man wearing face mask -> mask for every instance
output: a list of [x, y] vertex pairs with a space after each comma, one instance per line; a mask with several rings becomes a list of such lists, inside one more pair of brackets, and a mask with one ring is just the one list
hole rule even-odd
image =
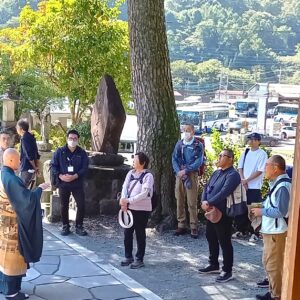
[[79, 134], [76, 130], [70, 130], [67, 134], [67, 144], [60, 148], [58, 148], [54, 154], [51, 164], [53, 175], [58, 177], [58, 185], [61, 202], [61, 215], [63, 227], [62, 228], [61, 235], [66, 235], [70, 234], [69, 215], [68, 213], [69, 209], [69, 203], [70, 195], [72, 194], [76, 202], [77, 207], [76, 222], [76, 234], [83, 236], [87, 234], [83, 227], [83, 222], [85, 207], [85, 203], [83, 187], [83, 178], [88, 168], [88, 157], [86, 151], [78, 146]]
[[178, 141], [173, 152], [172, 159], [172, 163], [176, 178], [175, 195], [177, 202], [177, 213], [178, 227], [175, 233], [176, 236], [182, 235], [187, 232], [186, 225], [186, 213], [185, 206], [187, 201], [190, 221], [191, 237], [196, 239], [198, 236], [198, 224], [197, 207], [198, 185], [198, 170], [203, 161], [203, 146], [201, 142], [194, 137], [195, 132], [193, 124], [188, 124], [184, 125], [183, 132], [184, 136], [182, 140]]

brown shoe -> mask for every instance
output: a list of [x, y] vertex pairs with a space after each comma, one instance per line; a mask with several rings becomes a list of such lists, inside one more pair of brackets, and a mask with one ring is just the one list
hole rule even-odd
[[187, 233], [187, 230], [184, 228], [177, 228], [174, 234], [176, 236], [178, 236], [183, 235]]
[[191, 229], [191, 237], [195, 239], [199, 238], [198, 237], [198, 230], [196, 229]]

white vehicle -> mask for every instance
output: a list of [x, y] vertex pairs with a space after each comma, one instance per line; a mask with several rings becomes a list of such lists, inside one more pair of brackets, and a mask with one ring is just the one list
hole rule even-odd
[[224, 130], [229, 120], [229, 109], [228, 104], [212, 103], [203, 103], [195, 105], [189, 107], [185, 107], [177, 108], [177, 112], [180, 123], [181, 126], [185, 124], [189, 123], [195, 126], [196, 134], [200, 134], [203, 129], [207, 132], [211, 131], [213, 127], [215, 122], [218, 121], [218, 126], [217, 124], [219, 130]]
[[232, 118], [228, 124], [228, 129], [229, 133], [234, 133], [232, 132], [236, 131], [241, 134], [242, 128], [247, 128], [246, 132], [251, 132], [255, 127], [257, 123], [257, 120], [252, 118], [253, 119], [237, 119], [239, 120], [233, 119]]
[[137, 123], [137, 117], [133, 115], [126, 115], [126, 120], [120, 139], [118, 154], [122, 155], [125, 159], [124, 158], [124, 163], [127, 164], [132, 165], [133, 161], [134, 154], [136, 153], [137, 149], [137, 132], [138, 128]]
[[281, 128], [281, 130], [280, 135], [281, 139], [285, 139], [294, 138], [296, 137], [296, 128], [291, 126], [285, 126]]
[[280, 104], [276, 106], [274, 110], [274, 121], [279, 122], [291, 121], [290, 122], [297, 120], [299, 106], [298, 104]]
[[240, 99], [235, 102], [235, 113], [237, 116], [252, 117], [257, 117], [258, 101], [256, 100], [242, 99]]

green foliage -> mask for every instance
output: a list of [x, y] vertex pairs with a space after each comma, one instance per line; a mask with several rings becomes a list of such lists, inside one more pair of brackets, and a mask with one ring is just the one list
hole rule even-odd
[[42, 137], [40, 133], [35, 130], [31, 130], [31, 132], [34, 136], [37, 141], [42, 141]]
[[81, 146], [87, 150], [90, 150], [91, 148], [91, 125], [90, 121], [85, 121], [73, 125], [73, 126], [70, 128], [75, 129], [79, 132], [80, 136], [80, 140], [79, 141]]
[[51, 127], [49, 137], [49, 141], [52, 145], [52, 149], [56, 150], [59, 147], [61, 147], [65, 145], [66, 143], [66, 133], [60, 126], [56, 125], [55, 126], [51, 125]]
[[[42, 81], [38, 84], [42, 91], [48, 90], [68, 98], [73, 123], [80, 122], [84, 114], [95, 100], [100, 78], [107, 73], [114, 78], [116, 85], [125, 104], [131, 99], [131, 86], [130, 81], [129, 58], [128, 26], [126, 22], [118, 20], [120, 1], [115, 1], [113, 7], [110, 1], [80, 0], [76, 1], [70, 0], [50, 0], [40, 2], [36, 12], [29, 6], [24, 7], [20, 15], [20, 25], [15, 28], [8, 28], [0, 31], [0, 49], [7, 50], [11, 59], [12, 72], [18, 75], [29, 71], [36, 81]], [[35, 94], [45, 95], [38, 88], [34, 94], [31, 88], [29, 95], [32, 102]], [[47, 99], [58, 98], [47, 96]], [[41, 82], [46, 82], [43, 87]]]
[[35, 8], [37, 7], [37, 2], [38, 4], [39, 0], [1, 0], [0, 5], [0, 27], [2, 23], [3, 24], [10, 25], [10, 22], [9, 22], [12, 17], [16, 17], [19, 15], [21, 8], [27, 4], [28, 4]]
[[[187, 90], [191, 93], [210, 93], [219, 88], [219, 74], [223, 73], [229, 76], [229, 89], [241, 89], [249, 86], [256, 81], [263, 81], [278, 82], [279, 74], [282, 80], [289, 83], [297, 83], [297, 78], [293, 78], [293, 73], [299, 69], [299, 64], [282, 64], [282, 59], [289, 55], [292, 57], [296, 54], [295, 50], [300, 41], [300, 33], [298, 29], [300, 24], [300, 5], [298, 0], [266, 0], [262, 1], [254, 0], [216, 0], [212, 1], [190, 0], [186, 1], [176, 0], [166, 0], [165, 3], [169, 45], [171, 61], [175, 62], [184, 59], [189, 64], [200, 64], [213, 59], [219, 61], [219, 66], [215, 65], [217, 69], [210, 72], [211, 80], [199, 76], [195, 79], [193, 70], [187, 66], [181, 69], [181, 75], [177, 76], [176, 63], [172, 64], [172, 71], [175, 78], [174, 84], [175, 88]], [[234, 70], [242, 70], [247, 77], [233, 76], [229, 73]], [[182, 85], [187, 82], [189, 80], [189, 84]]]

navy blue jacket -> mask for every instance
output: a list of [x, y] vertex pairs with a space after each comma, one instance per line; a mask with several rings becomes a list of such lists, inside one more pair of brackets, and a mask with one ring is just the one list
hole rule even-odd
[[29, 133], [30, 132], [25, 132], [23, 136], [21, 138], [21, 143], [20, 164], [20, 171], [27, 171], [31, 169], [33, 169], [33, 167], [29, 161], [36, 160], [40, 158], [38, 151], [36, 140], [33, 134]]
[[[71, 175], [78, 174], [79, 178], [71, 182], [64, 182], [59, 179], [58, 187], [62, 188], [66, 187], [67, 188], [82, 188], [83, 184], [83, 178], [88, 169], [88, 157], [86, 151], [81, 148], [82, 147], [77, 146], [74, 152], [70, 151], [67, 145], [58, 148], [54, 154], [51, 162], [51, 166], [53, 174], [57, 176], [60, 174], [69, 174]], [[69, 166], [73, 166], [73, 172], [69, 172], [68, 169]]]
[[202, 197], [202, 201], [208, 201], [209, 205], [216, 207], [224, 213], [226, 213], [227, 196], [231, 195], [240, 183], [241, 181], [239, 173], [232, 166], [224, 170], [219, 169], [214, 172], [210, 178], [203, 192]]

